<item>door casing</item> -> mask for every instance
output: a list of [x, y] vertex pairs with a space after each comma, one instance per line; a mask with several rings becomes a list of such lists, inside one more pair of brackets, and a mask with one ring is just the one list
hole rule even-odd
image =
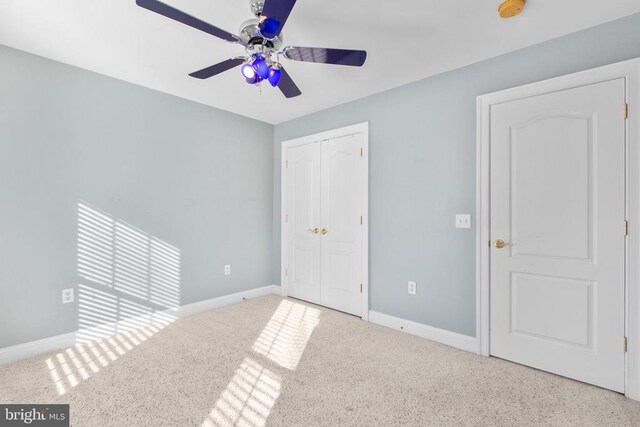
[[362, 155], [364, 159], [363, 174], [363, 181], [362, 222], [363, 229], [362, 248], [362, 291], [361, 295], [362, 301], [362, 319], [368, 322], [369, 314], [368, 247], [369, 224], [368, 217], [368, 172], [369, 122], [364, 122], [357, 124], [284, 141], [281, 145], [281, 220], [281, 288], [282, 296], [288, 296], [287, 279], [286, 271], [287, 267], [288, 242], [287, 237], [286, 217], [287, 160], [286, 155], [288, 148], [356, 134], [362, 134], [363, 151]]
[[[478, 346], [477, 353], [489, 357], [490, 297], [490, 259], [491, 253], [489, 249], [491, 208], [490, 203], [490, 109], [492, 105], [621, 78], [625, 78], [627, 99], [626, 144], [626, 216], [629, 226], [625, 246], [625, 329], [619, 344], [623, 346], [623, 336], [627, 337], [627, 352], [625, 356], [625, 396], [635, 400], [640, 400], [640, 113], [640, 58], [630, 60], [497, 92], [477, 97], [476, 207], [477, 222], [476, 237], [476, 334]], [[625, 114], [625, 105], [620, 105], [620, 115]]]

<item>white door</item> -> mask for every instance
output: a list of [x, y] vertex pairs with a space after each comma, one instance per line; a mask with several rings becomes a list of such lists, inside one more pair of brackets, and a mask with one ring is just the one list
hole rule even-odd
[[288, 148], [287, 153], [287, 217], [284, 222], [287, 227], [288, 249], [287, 259], [288, 271], [288, 294], [293, 297], [320, 304], [321, 250], [321, 234], [314, 229], [320, 227], [321, 191], [320, 175], [321, 169], [320, 142]]
[[[623, 231], [625, 216], [625, 80], [619, 79], [491, 106], [491, 219], [490, 350], [492, 355], [620, 392], [624, 392], [624, 311], [625, 239]], [[507, 242], [503, 248], [495, 247], [496, 240]]]
[[357, 315], [361, 315], [362, 296], [361, 291], [363, 271], [362, 247], [363, 237], [362, 214], [364, 181], [363, 160], [361, 156], [362, 133], [324, 141], [321, 146], [322, 169], [321, 178], [322, 186], [321, 219], [321, 304], [338, 310]]

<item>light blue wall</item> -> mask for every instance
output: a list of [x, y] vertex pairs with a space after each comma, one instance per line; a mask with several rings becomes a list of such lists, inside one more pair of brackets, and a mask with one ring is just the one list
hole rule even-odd
[[[109, 294], [108, 299], [119, 298], [140, 311], [161, 309], [163, 304], [156, 303], [95, 282], [78, 274], [78, 202], [86, 203], [108, 217], [135, 227], [143, 234], [165, 242], [180, 250], [179, 304], [184, 304], [271, 284], [273, 144], [273, 126], [5, 47], [0, 46], [0, 348], [72, 331], [78, 327], [78, 304], [61, 305], [61, 289], [76, 288], [81, 284]], [[139, 287], [156, 286], [153, 279], [137, 278]], [[232, 276], [224, 276], [224, 264], [232, 265]], [[101, 315], [114, 321], [106, 305]]]
[[[456, 230], [453, 225], [454, 214], [475, 212], [475, 119], [477, 95], [640, 56], [640, 14], [627, 18], [431, 78], [272, 127], [273, 126], [0, 46], [0, 348], [72, 331], [78, 327], [78, 304], [60, 304], [60, 289], [81, 286], [103, 287], [78, 274], [78, 203], [84, 203], [121, 224], [133, 225], [144, 235], [167, 243], [180, 250], [179, 304], [185, 304], [280, 281], [280, 141], [364, 121], [370, 121], [370, 304], [374, 310], [468, 335], [475, 334], [474, 230]], [[162, 305], [112, 289], [106, 293], [152, 311]], [[406, 281], [417, 280], [419, 294], [410, 297], [406, 292]], [[223, 276], [223, 265], [232, 264], [233, 275]]]
[[[475, 230], [454, 229], [455, 213], [475, 213], [476, 96], [491, 92], [640, 56], [640, 14], [629, 17], [417, 82], [278, 125], [274, 132], [274, 198], [273, 281], [279, 284], [280, 270], [280, 143], [285, 140], [365, 121], [370, 121], [370, 309], [470, 336], [475, 336]], [[418, 281], [418, 293], [414, 297], [407, 294], [407, 280]]]

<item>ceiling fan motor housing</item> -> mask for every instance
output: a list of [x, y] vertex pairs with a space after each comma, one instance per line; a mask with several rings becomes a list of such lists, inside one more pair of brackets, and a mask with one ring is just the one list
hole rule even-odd
[[241, 26], [239, 32], [239, 37], [242, 43], [249, 46], [261, 45], [268, 48], [276, 50], [280, 49], [283, 40], [282, 33], [273, 39], [266, 39], [261, 33], [259, 27], [259, 20], [255, 18], [245, 21]]

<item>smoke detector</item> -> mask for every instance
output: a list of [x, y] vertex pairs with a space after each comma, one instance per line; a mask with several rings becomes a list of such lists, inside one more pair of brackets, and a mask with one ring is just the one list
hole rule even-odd
[[510, 18], [515, 16], [521, 13], [524, 8], [525, 4], [525, 0], [505, 0], [498, 8], [499, 15], [503, 18]]

